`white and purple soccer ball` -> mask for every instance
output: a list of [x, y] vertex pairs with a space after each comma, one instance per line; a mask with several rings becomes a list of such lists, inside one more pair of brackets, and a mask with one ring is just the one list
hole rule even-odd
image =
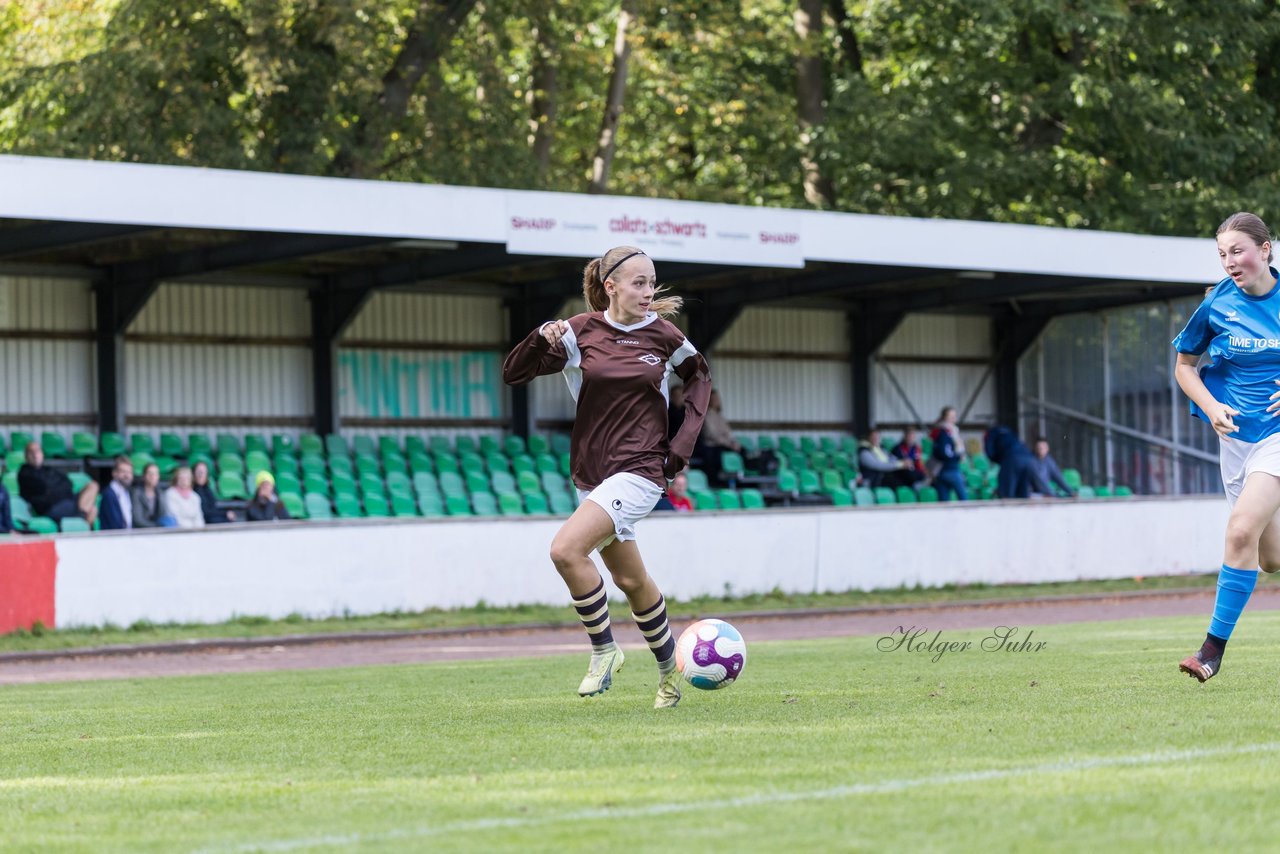
[[675, 655], [677, 668], [691, 685], [700, 689], [713, 690], [725, 687], [733, 683], [741, 674], [746, 662], [746, 650], [745, 643], [739, 631], [727, 622], [716, 619], [704, 619], [694, 623], [684, 630], [677, 643]]

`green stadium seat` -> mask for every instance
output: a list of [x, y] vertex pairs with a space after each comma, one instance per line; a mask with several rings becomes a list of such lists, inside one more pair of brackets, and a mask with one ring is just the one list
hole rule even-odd
[[26, 523], [26, 530], [33, 533], [45, 535], [56, 534], [58, 531], [58, 525], [54, 520], [47, 517], [39, 516], [31, 516]]
[[299, 462], [296, 457], [286, 453], [287, 454], [274, 454], [271, 458], [272, 469], [278, 472], [283, 471], [287, 471], [296, 475], [300, 472]]
[[542, 492], [541, 476], [534, 472], [524, 471], [519, 473], [516, 478], [516, 482], [519, 492], [525, 494]]
[[720, 509], [728, 511], [734, 511], [743, 509], [741, 503], [738, 493], [735, 489], [719, 489], [715, 493]]
[[324, 456], [324, 446], [323, 441], [317, 434], [311, 433], [303, 434], [299, 437], [298, 448], [302, 456], [312, 455], [319, 456]]
[[505, 494], [518, 494], [518, 490], [515, 478], [509, 472], [503, 471], [493, 471], [490, 476], [490, 484], [494, 493], [500, 495]]
[[447, 436], [434, 435], [429, 438], [428, 446], [432, 455], [446, 454], [453, 455], [453, 445]]
[[1097, 497], [1092, 486], [1082, 485], [1077, 490], [1077, 498], [1084, 500], [1092, 500]]
[[747, 488], [740, 491], [739, 495], [742, 508], [746, 510], [765, 509], [766, 505], [762, 494], [760, 490], [753, 488]]
[[413, 491], [412, 483], [408, 475], [403, 472], [388, 472], [385, 478], [386, 490], [391, 494], [395, 494], [412, 495]]
[[529, 436], [527, 440], [527, 452], [536, 458], [540, 455], [551, 453], [551, 445], [549, 440], [543, 436], [534, 434]]
[[822, 492], [822, 486], [817, 472], [807, 469], [800, 472], [798, 477], [800, 494], [816, 494]]
[[421, 512], [424, 517], [437, 517], [444, 516], [446, 511], [444, 501], [438, 493], [420, 493], [418, 497], [418, 506]]
[[120, 433], [114, 432], [103, 432], [100, 438], [100, 448], [103, 455], [113, 457], [125, 453], [126, 447], [124, 438]]
[[382, 469], [381, 465], [377, 459], [368, 455], [357, 455], [355, 459], [354, 469], [357, 474], [362, 476], [366, 474], [380, 474]]
[[1129, 486], [1123, 485], [1117, 485], [1114, 489], [1114, 497], [1119, 498], [1128, 498], [1134, 495], [1133, 491]]
[[404, 444], [405, 456], [410, 457], [414, 454], [428, 455], [428, 449], [425, 441], [421, 436], [411, 435], [404, 438]]
[[218, 477], [218, 494], [225, 499], [245, 499], [249, 497], [241, 473], [233, 470], [223, 470]]
[[830, 458], [828, 454], [822, 451], [816, 451], [808, 454], [808, 461], [809, 467], [817, 471], [820, 471], [829, 467], [830, 463]]
[[314, 455], [302, 455], [300, 462], [300, 466], [304, 475], [315, 474], [326, 477], [328, 472], [328, 465], [326, 461], [323, 457]]
[[271, 440], [271, 451], [274, 457], [284, 454], [288, 454], [295, 457], [299, 454], [299, 449], [296, 441], [290, 435], [277, 433], [272, 435]]
[[541, 454], [535, 458], [535, 469], [540, 472], [550, 472], [559, 473], [560, 467], [559, 462], [556, 457], [550, 454]]
[[976, 471], [985, 473], [991, 466], [991, 460], [983, 454], [976, 454], [969, 458], [971, 468]]
[[566, 452], [563, 453], [559, 454], [558, 458], [560, 465], [560, 473], [567, 477], [572, 477], [572, 463], [570, 454]]
[[468, 434], [460, 434], [455, 436], [454, 441], [454, 448], [457, 454], [468, 453], [478, 453], [479, 446], [475, 437]]
[[763, 434], [759, 434], [756, 439], [757, 448], [761, 451], [769, 450], [772, 451], [777, 451], [777, 444], [774, 436]]
[[519, 495], [507, 492], [499, 492], [497, 495], [498, 509], [501, 514], [507, 516], [519, 516], [524, 515], [524, 507], [522, 499]]
[[915, 490], [910, 487], [904, 486], [898, 486], [895, 493], [898, 504], [913, 504], [917, 503], [917, 496]]
[[329, 480], [322, 475], [313, 473], [308, 473], [303, 476], [302, 486], [307, 494], [319, 494], [327, 499], [330, 494]]
[[451, 472], [442, 472], [438, 477], [438, 483], [440, 490], [446, 497], [455, 496], [461, 496], [465, 497], [467, 491], [464, 482], [459, 474]]
[[1110, 487], [1103, 485], [1094, 486], [1094, 493], [1097, 498], [1110, 498], [1114, 496]]
[[78, 431], [73, 433], [71, 445], [71, 455], [77, 457], [84, 457], [95, 456], [99, 454], [99, 442], [96, 434]]
[[478, 454], [470, 452], [463, 452], [458, 455], [460, 468], [462, 473], [473, 472], [485, 473], [486, 469], [485, 460]]
[[550, 493], [560, 491], [568, 491], [568, 485], [566, 479], [556, 471], [551, 472], [542, 472], [539, 479], [543, 492], [550, 494]]
[[875, 499], [875, 503], [879, 505], [892, 504], [896, 504], [896, 496], [893, 490], [887, 487], [876, 487], [873, 491]]
[[[14, 488], [10, 489], [10, 500], [11, 514], [14, 520], [15, 526], [25, 530], [26, 524], [33, 516], [30, 506], [27, 501], [20, 496], [15, 486]], [[14, 475], [16, 484], [16, 472]], [[5, 488], [9, 488], [7, 483]]]
[[258, 452], [268, 456], [270, 452], [270, 447], [266, 438], [263, 434], [249, 433], [244, 436], [244, 447], [246, 456], [253, 452]]
[[390, 499], [390, 503], [392, 515], [399, 518], [410, 517], [415, 517], [419, 515], [417, 506], [412, 496], [406, 493], [392, 492]]
[[140, 478], [146, 466], [156, 462], [155, 457], [148, 453], [144, 452], [135, 452], [129, 455], [135, 471], [135, 477]]
[[839, 445], [835, 438], [830, 436], [824, 436], [819, 438], [819, 449], [828, 454], [834, 454], [840, 451]]
[[217, 467], [220, 472], [228, 472], [243, 473], [245, 470], [244, 460], [237, 454], [224, 452], [219, 454], [217, 461]]
[[215, 442], [215, 449], [219, 454], [230, 453], [239, 455], [241, 451], [239, 439], [233, 434], [222, 432], [217, 434]]
[[777, 486], [779, 491], [791, 495], [797, 495], [799, 492], [799, 477], [797, 473], [789, 469], [779, 470]]
[[325, 520], [333, 518], [333, 509], [327, 494], [327, 487], [325, 494], [307, 491], [304, 500], [308, 518], [315, 520]]
[[471, 497], [471, 502], [475, 515], [480, 516], [495, 516], [499, 514], [499, 510], [496, 497], [492, 493], [486, 492], [476, 492]]
[[385, 484], [381, 476], [375, 473], [365, 473], [360, 476], [359, 481], [360, 491], [367, 497], [372, 495], [381, 496], [386, 496], [386, 491]]
[[68, 449], [66, 439], [62, 434], [49, 431], [44, 431], [41, 436], [41, 446], [46, 458], [57, 459], [67, 458], [68, 454]]
[[378, 437], [377, 442], [378, 454], [384, 458], [389, 455], [403, 456], [400, 442], [398, 438], [394, 436], [385, 434]]
[[253, 474], [259, 471], [272, 469], [271, 461], [265, 451], [261, 450], [252, 450], [247, 452], [244, 459], [246, 473]]
[[307, 509], [303, 499], [297, 492], [280, 490], [279, 497], [281, 502], [292, 518], [299, 519], [303, 519], [307, 518]]
[[512, 469], [517, 475], [521, 472], [536, 472], [537, 468], [535, 460], [530, 456], [526, 454], [522, 454], [511, 458]]
[[186, 448], [180, 435], [168, 432], [162, 432], [160, 435], [159, 448], [160, 455], [177, 458], [185, 455]]
[[510, 472], [511, 468], [508, 458], [500, 452], [493, 452], [486, 455], [484, 460], [487, 468], [491, 472], [501, 471]]
[[364, 500], [365, 513], [367, 517], [374, 518], [388, 518], [391, 514], [390, 505], [384, 494], [366, 494]]
[[689, 490], [706, 490], [710, 488], [708, 479], [705, 473], [699, 469], [689, 469], [686, 473]]
[[464, 494], [448, 494], [445, 499], [444, 505], [446, 514], [450, 516], [468, 516], [472, 515], [471, 506], [468, 497]]
[[78, 516], [71, 516], [61, 519], [61, 532], [65, 534], [70, 534], [74, 533], [81, 534], [90, 533], [91, 529], [88, 522]]
[[465, 485], [468, 492], [487, 492], [490, 488], [490, 481], [488, 476], [482, 471], [477, 471], [474, 470], [466, 472], [464, 476]]
[[917, 495], [920, 503], [937, 503], [939, 500], [939, 495], [937, 489], [932, 486], [922, 486], [919, 490]]
[[17, 478], [17, 469], [13, 468], [5, 471], [2, 477], [0, 477], [0, 481], [9, 493], [11, 497], [15, 497], [19, 495], [19, 488]]
[[1067, 468], [1062, 470], [1063, 480], [1074, 490], [1078, 490], [1082, 484], [1081, 474], [1076, 468]]
[[710, 490], [690, 490], [688, 494], [697, 510], [716, 510], [718, 506], [715, 493]]
[[[155, 457], [154, 461], [158, 466], [162, 480], [167, 482], [171, 477], [173, 473], [182, 463], [176, 458], [162, 455]], [[167, 485], [162, 482], [162, 486]]]
[[822, 491], [829, 493], [837, 489], [847, 489], [847, 481], [837, 469], [827, 468], [821, 471], [821, 479], [820, 486]]
[[510, 457], [514, 457], [528, 453], [527, 443], [524, 438], [518, 435], [508, 435], [503, 442], [503, 451]]
[[559, 493], [549, 493], [548, 498], [551, 512], [556, 515], [571, 515], [575, 508], [573, 500], [567, 492]]
[[350, 447], [356, 456], [362, 456], [376, 457], [378, 454], [378, 447], [377, 443], [373, 437], [365, 434], [359, 434], [354, 437]]
[[414, 492], [420, 496], [426, 494], [438, 495], [440, 491], [438, 482], [436, 476], [429, 472], [418, 472], [413, 475], [412, 480], [414, 488]]
[[847, 488], [836, 488], [829, 491], [828, 494], [831, 499], [833, 506], [843, 507], [852, 506], [854, 503], [853, 495]]
[[478, 444], [479, 453], [486, 456], [495, 453], [502, 453], [502, 442], [500, 437], [490, 434], [484, 434], [479, 437]]
[[777, 439], [777, 449], [778, 453], [788, 456], [795, 454], [798, 450], [796, 440], [790, 436], [779, 436]]
[[721, 474], [728, 478], [731, 484], [736, 484], [737, 478], [745, 475], [745, 464], [742, 456], [736, 452], [732, 451], [723, 451], [721, 454]]
[[92, 480], [90, 476], [83, 472], [74, 471], [67, 473], [73, 493], [79, 494]]
[[12, 431], [10, 435], [10, 442], [9, 447], [11, 451], [24, 452], [27, 445], [34, 440], [32, 434], [26, 431]]
[[301, 501], [302, 485], [296, 474], [281, 471], [275, 474], [277, 491], [282, 495], [285, 493], [293, 493], [299, 496], [299, 501]]
[[327, 434], [324, 438], [324, 445], [327, 456], [331, 458], [337, 456], [346, 457], [350, 457], [350, 449], [345, 439], [340, 434]]
[[212, 457], [214, 454], [214, 448], [213, 443], [208, 435], [204, 433], [189, 433], [187, 437], [187, 450], [188, 456], [199, 454]]
[[359, 501], [354, 494], [342, 492], [335, 495], [335, 505], [337, 517], [342, 519], [351, 518], [360, 518], [364, 515]]
[[440, 473], [450, 472], [456, 474], [460, 472], [460, 468], [457, 458], [451, 454], [434, 454], [434, 465], [437, 472]]
[[800, 437], [799, 444], [799, 450], [807, 455], [811, 455], [815, 452], [819, 450], [818, 444], [814, 437], [805, 435]]
[[551, 452], [558, 457], [562, 455], [567, 455], [571, 450], [571, 437], [565, 434], [557, 433], [550, 436]]
[[335, 474], [340, 474], [349, 478], [354, 479], [357, 474], [350, 457], [344, 456], [335, 456], [328, 459], [328, 466], [331, 473]]
[[748, 454], [755, 453], [757, 449], [756, 441], [754, 437], [746, 434], [739, 434], [734, 437]]
[[550, 512], [549, 499], [541, 493], [529, 493], [524, 496], [526, 513], [540, 515], [545, 515]]
[[409, 454], [408, 463], [409, 470], [414, 474], [422, 472], [434, 472], [434, 465], [431, 459], [428, 455], [417, 451], [414, 451]]

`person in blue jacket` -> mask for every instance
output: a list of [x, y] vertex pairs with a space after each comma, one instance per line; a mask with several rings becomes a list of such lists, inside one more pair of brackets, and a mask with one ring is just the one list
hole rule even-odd
[[957, 409], [952, 406], [945, 406], [941, 411], [937, 424], [930, 432], [932, 446], [928, 468], [932, 481], [941, 501], [949, 501], [953, 495], [960, 501], [968, 500], [964, 476], [959, 467], [966, 450], [959, 437]]
[[1274, 521], [1280, 505], [1280, 391], [1280, 286], [1280, 273], [1269, 264], [1273, 259], [1271, 230], [1253, 213], [1239, 212], [1227, 218], [1218, 228], [1216, 240], [1220, 262], [1227, 275], [1211, 289], [1172, 344], [1177, 352], [1175, 379], [1191, 402], [1191, 413], [1211, 425], [1219, 437], [1221, 475], [1230, 511], [1214, 608], [1206, 637], [1199, 650], [1181, 661], [1179, 669], [1202, 683], [1220, 672], [1225, 647], [1254, 589], [1259, 569], [1269, 572], [1280, 570], [1280, 528]]
[[1000, 467], [997, 477], [996, 495], [1001, 498], [1029, 498], [1032, 493], [1049, 494], [1049, 488], [1039, 475], [1033, 454], [1012, 429], [999, 425], [994, 425], [984, 435], [984, 450], [989, 459]]

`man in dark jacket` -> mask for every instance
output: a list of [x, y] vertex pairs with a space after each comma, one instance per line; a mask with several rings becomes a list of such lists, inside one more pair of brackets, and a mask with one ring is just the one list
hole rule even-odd
[[984, 449], [991, 462], [1000, 466], [996, 492], [999, 498], [1029, 498], [1032, 493], [1049, 494], [1049, 489], [1037, 473], [1032, 453], [1011, 428], [995, 425], [989, 429], [984, 437]]
[[133, 481], [134, 471], [131, 459], [122, 455], [115, 458], [112, 481], [104, 491], [101, 503], [101, 529], [106, 530], [126, 530], [133, 528], [132, 513], [131, 486]]
[[64, 472], [44, 466], [44, 456], [40, 443], [32, 441], [25, 449], [26, 462], [18, 472], [19, 494], [30, 504], [34, 514], [47, 517], [55, 521], [71, 516], [81, 516], [92, 526], [97, 517], [96, 499], [98, 494], [98, 485], [91, 481], [76, 495], [73, 491], [71, 481]]

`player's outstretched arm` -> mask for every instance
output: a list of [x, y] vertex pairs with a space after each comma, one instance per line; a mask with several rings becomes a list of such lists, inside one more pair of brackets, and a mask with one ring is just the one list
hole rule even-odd
[[566, 320], [555, 320], [544, 324], [532, 332], [509, 353], [503, 364], [503, 380], [509, 385], [524, 385], [536, 377], [561, 372], [568, 361], [568, 355], [562, 339], [571, 330]]

